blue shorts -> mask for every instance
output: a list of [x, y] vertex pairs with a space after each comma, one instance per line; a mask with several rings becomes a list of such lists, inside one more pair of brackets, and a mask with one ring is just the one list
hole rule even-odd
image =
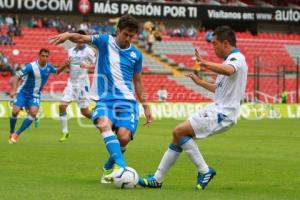
[[138, 104], [137, 102], [125, 101], [111, 101], [109, 102], [97, 102], [97, 104], [93, 111], [92, 118], [92, 119], [95, 124], [98, 118], [103, 117], [105, 116], [109, 118], [113, 125], [113, 129], [125, 128], [131, 132], [133, 139], [133, 136], [137, 128], [139, 117], [139, 109]]
[[34, 97], [30, 95], [25, 95], [27, 94], [20, 92], [22, 93], [17, 94], [16, 98], [14, 100], [14, 105], [19, 107], [22, 108], [39, 107], [40, 105], [40, 98], [38, 97]]

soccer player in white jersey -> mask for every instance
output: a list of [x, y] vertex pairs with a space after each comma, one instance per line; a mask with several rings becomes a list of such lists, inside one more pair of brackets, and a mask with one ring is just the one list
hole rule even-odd
[[[56, 73], [58, 74], [64, 70], [69, 65], [68, 60], [62, 67], [56, 68], [48, 62], [48, 58], [50, 53], [48, 49], [42, 48], [39, 52], [38, 60], [32, 62], [25, 65], [22, 70], [17, 73], [17, 78], [14, 80], [15, 82], [11, 92], [11, 96], [17, 94], [14, 100], [14, 106], [13, 104], [12, 114], [10, 118], [10, 130], [9, 143], [16, 143], [21, 133], [29, 127], [36, 116], [39, 110], [40, 102], [40, 98], [41, 92], [49, 77], [51, 73]], [[17, 117], [20, 111], [23, 107], [27, 109], [28, 115], [23, 121], [19, 129], [15, 132], [15, 128], [17, 121]], [[22, 79], [22, 83], [16, 93], [16, 87]]]
[[138, 181], [141, 186], [153, 188], [160, 188], [166, 174], [178, 158], [181, 152], [185, 151], [188, 156], [196, 166], [198, 171], [196, 188], [201, 189], [205, 189], [210, 180], [216, 175], [216, 171], [206, 163], [194, 139], [203, 139], [207, 137], [224, 131], [236, 123], [238, 118], [241, 100], [243, 99], [247, 78], [247, 69], [248, 69], [244, 55], [236, 47], [236, 38], [233, 30], [226, 26], [220, 26], [215, 29], [212, 44], [216, 54], [220, 58], [225, 59], [222, 64], [207, 61], [201, 58], [197, 50], [195, 53], [197, 60], [201, 66], [218, 74], [215, 84], [204, 81], [193, 73], [185, 75], [190, 78], [198, 85], [214, 93], [214, 102], [210, 104], [206, 107], [197, 111], [193, 114], [185, 121], [176, 126], [173, 132], [173, 138], [169, 147], [163, 156], [161, 161], [154, 175], [150, 175]]
[[[88, 75], [88, 68], [95, 64], [96, 59], [94, 50], [86, 44], [82, 43], [77, 43], [77, 45], [68, 51], [68, 55], [70, 63], [70, 76], [66, 87], [64, 90], [62, 99], [59, 106], [59, 111], [62, 131], [62, 135], [59, 142], [63, 142], [67, 140], [69, 136], [67, 121], [67, 107], [71, 101], [77, 101], [78, 106], [82, 115], [88, 118], [91, 118], [91, 113], [89, 110], [90, 101], [89, 97], [90, 83]], [[87, 35], [84, 31], [80, 30], [76, 33], [83, 35]]]
[[[87, 36], [74, 33], [63, 33], [50, 38], [51, 42], [57, 44], [61, 43], [67, 40], [77, 43], [93, 43], [98, 49], [97, 61], [94, 74], [93, 82], [91, 88], [91, 95], [97, 104], [92, 114], [92, 118], [96, 126], [99, 130], [102, 136], [110, 156], [104, 167], [104, 175], [101, 180], [102, 183], [110, 182], [112, 179], [110, 175], [114, 167], [126, 167], [127, 165], [124, 159], [122, 152], [124, 152], [129, 141], [132, 140], [138, 124], [138, 105], [134, 94], [143, 105], [147, 125], [152, 122], [152, 118], [149, 106], [147, 104], [141, 79], [142, 61], [142, 53], [131, 44], [131, 40], [138, 31], [138, 23], [136, 19], [129, 15], [124, 15], [119, 20], [117, 27], [116, 38], [106, 34]], [[116, 136], [113, 131], [115, 129]]]

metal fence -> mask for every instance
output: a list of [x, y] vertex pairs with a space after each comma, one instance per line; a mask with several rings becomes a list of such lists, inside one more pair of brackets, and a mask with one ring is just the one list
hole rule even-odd
[[[249, 71], [246, 99], [248, 101], [254, 101], [270, 103], [299, 103], [300, 101], [300, 61], [300, 57], [293, 57], [293, 63], [290, 58], [285, 59], [285, 58], [278, 59], [271, 55], [269, 56], [254, 56], [253, 61], [253, 71]], [[283, 62], [278, 62], [279, 59]]]

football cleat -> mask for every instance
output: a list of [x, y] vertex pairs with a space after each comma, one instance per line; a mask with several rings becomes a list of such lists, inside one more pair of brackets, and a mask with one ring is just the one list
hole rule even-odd
[[40, 120], [37, 116], [37, 118], [35, 118], [34, 123], [34, 127], [37, 128], [40, 126]]
[[197, 183], [196, 188], [200, 190], [200, 189], [204, 190], [207, 186], [208, 184], [213, 178], [216, 174], [216, 172], [213, 168], [209, 167], [209, 171], [208, 172], [203, 174], [199, 173], [198, 172]]
[[103, 174], [100, 180], [100, 182], [104, 184], [111, 183], [113, 182], [113, 178], [115, 173], [116, 173], [119, 168], [120, 170], [120, 166], [119, 166], [115, 164], [114, 165], [112, 169], [107, 169], [103, 168]]
[[140, 178], [138, 182], [139, 185], [143, 187], [154, 188], [160, 188], [162, 187], [162, 183], [160, 183], [155, 179], [153, 175], [148, 175], [148, 176], [144, 178]]
[[70, 136], [69, 133], [62, 133], [62, 135], [59, 141], [60, 142], [65, 142], [69, 137]]
[[112, 183], [112, 178], [111, 174], [113, 170], [111, 169], [107, 169], [103, 168], [103, 174], [100, 180], [101, 183], [103, 184], [107, 184]]
[[10, 134], [9, 139], [9, 143], [12, 144], [16, 143], [18, 141], [19, 137], [19, 135], [15, 133], [11, 133], [13, 134]]

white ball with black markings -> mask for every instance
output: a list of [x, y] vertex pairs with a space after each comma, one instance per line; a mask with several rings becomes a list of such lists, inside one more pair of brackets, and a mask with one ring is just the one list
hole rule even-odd
[[116, 171], [113, 176], [113, 180], [115, 185], [117, 188], [126, 189], [135, 188], [138, 182], [139, 176], [138, 178], [138, 174], [135, 169], [134, 169], [130, 167], [125, 167], [127, 168], [121, 168]]

